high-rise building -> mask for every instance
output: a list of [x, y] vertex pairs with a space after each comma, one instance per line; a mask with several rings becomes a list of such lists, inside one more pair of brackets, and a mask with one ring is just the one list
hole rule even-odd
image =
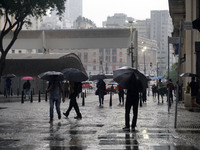
[[73, 26], [74, 21], [80, 16], [82, 16], [82, 0], [67, 0], [65, 4], [65, 11], [64, 13], [61, 21], [59, 20], [59, 16], [56, 15], [56, 11], [51, 12], [51, 15], [47, 17], [45, 17], [44, 21], [41, 26], [41, 29], [63, 29], [72, 28]]
[[[173, 32], [172, 20], [169, 14], [169, 11], [167, 10], [158, 10], [154, 11], [151, 11], [151, 15], [150, 32], [150, 39], [155, 40], [157, 41], [158, 47], [157, 55], [157, 59], [158, 75], [162, 76], [163, 75], [165, 74], [167, 69], [168, 63], [168, 36], [172, 37], [171, 36], [172, 30]], [[172, 52], [169, 53], [172, 54]]]

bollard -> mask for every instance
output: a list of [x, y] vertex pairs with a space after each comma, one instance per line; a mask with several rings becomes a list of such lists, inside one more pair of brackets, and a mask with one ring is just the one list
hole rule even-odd
[[17, 88], [17, 96], [19, 96], [19, 88]]
[[85, 91], [85, 99], [86, 97], [86, 89]]
[[40, 89], [39, 91], [38, 98], [38, 102], [41, 102], [41, 98]]
[[6, 96], [6, 88], [4, 88], [4, 96]]
[[45, 100], [47, 103], [47, 91], [45, 91]]
[[33, 100], [33, 92], [31, 91], [30, 101], [32, 104]]
[[24, 103], [24, 91], [22, 91], [21, 98], [21, 103]]
[[84, 94], [86, 93], [82, 92], [82, 106], [85, 106], [85, 98]]
[[13, 95], [13, 91], [11, 87], [10, 91], [11, 89], [10, 93], [12, 97]]
[[112, 92], [110, 92], [110, 106], [112, 106]]

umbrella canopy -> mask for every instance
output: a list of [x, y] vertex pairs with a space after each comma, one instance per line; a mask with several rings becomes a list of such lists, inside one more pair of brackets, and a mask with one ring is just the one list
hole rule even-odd
[[135, 74], [136, 78], [136, 79], [140, 81], [142, 85], [142, 88], [145, 89], [148, 87], [148, 83], [147, 85], [148, 80], [146, 76], [136, 69], [131, 68], [126, 66], [123, 67], [118, 69], [114, 71], [113, 72], [113, 80], [120, 84], [122, 87], [126, 89], [127, 88], [128, 88], [131, 76], [133, 75], [131, 74]]
[[183, 73], [179, 76], [184, 77], [197, 77], [197, 75], [192, 73]]
[[4, 78], [13, 78], [17, 76], [14, 74], [7, 74], [2, 77]]
[[34, 78], [30, 76], [25, 76], [20, 79], [22, 80], [34, 80]]
[[64, 74], [60, 72], [52, 71], [49, 71], [42, 73], [38, 75], [39, 78], [45, 80], [49, 81], [53, 80], [60, 81], [64, 80]]
[[91, 75], [89, 80], [92, 81], [96, 80], [105, 79], [107, 78], [105, 74], [99, 74], [95, 75]]
[[159, 76], [157, 77], [152, 77], [151, 80], [155, 80], [164, 79], [164, 77], [163, 76]]
[[81, 70], [74, 68], [64, 68], [66, 69], [62, 70], [63, 75], [64, 73], [64, 78], [69, 81], [78, 82], [86, 81], [88, 78], [87, 74], [83, 73]]

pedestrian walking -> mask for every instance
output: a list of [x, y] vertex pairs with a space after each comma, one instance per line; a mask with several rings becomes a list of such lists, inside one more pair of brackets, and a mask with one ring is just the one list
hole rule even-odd
[[190, 83], [188, 81], [186, 85], [185, 91], [187, 94], [190, 93]]
[[156, 98], [157, 88], [157, 87], [154, 83], [152, 86], [152, 92], [153, 98]]
[[62, 114], [64, 115], [68, 118], [70, 112], [72, 108], [74, 108], [77, 115], [77, 116], [73, 118], [75, 119], [82, 119], [82, 114], [80, 112], [78, 104], [76, 100], [76, 98], [82, 90], [82, 83], [80, 82], [71, 82], [70, 80], [69, 85], [69, 97], [70, 101], [69, 106], [66, 112]]
[[174, 85], [171, 79], [169, 79], [168, 86], [167, 84], [169, 94], [169, 98], [170, 102], [174, 103], [173, 102], [173, 95]]
[[122, 105], [120, 104], [124, 105], [124, 90], [122, 86], [118, 84], [117, 87], [118, 94], [119, 98], [119, 105]]
[[99, 82], [97, 84], [97, 94], [99, 97], [99, 106], [101, 107], [103, 105], [104, 101], [104, 96], [106, 92], [106, 85], [104, 81], [102, 80], [104, 79], [99, 79]]
[[51, 80], [49, 83], [47, 90], [47, 94], [49, 91], [50, 95], [49, 97], [50, 101], [49, 99], [50, 107], [50, 119], [49, 123], [53, 123], [54, 113], [54, 103], [55, 105], [58, 117], [58, 119], [61, 119], [61, 113], [60, 109], [61, 99], [62, 96], [62, 100], [64, 104], [65, 100], [64, 90], [63, 90], [61, 81]]
[[160, 97], [161, 95], [162, 103], [164, 102], [163, 99], [165, 93], [165, 89], [164, 85], [161, 81], [161, 79], [159, 79], [159, 82], [157, 84], [158, 91], [157, 89], [158, 97], [158, 103], [160, 103]]
[[200, 91], [200, 88], [198, 84], [195, 79], [195, 77], [192, 77], [192, 79], [190, 83], [191, 93], [191, 103], [192, 107], [196, 107], [194, 106], [199, 107], [200, 107], [200, 103], [199, 105], [196, 101], [197, 96]]
[[122, 129], [125, 131], [130, 131], [130, 111], [133, 106], [133, 117], [131, 127], [133, 132], [134, 130], [135, 132], [136, 123], [137, 125], [138, 110], [139, 96], [139, 92], [142, 86], [141, 84], [136, 78], [135, 74], [132, 74], [131, 79], [130, 77], [129, 84], [127, 89], [127, 93], [125, 107], [125, 127]]
[[11, 95], [11, 83], [12, 85], [11, 80], [10, 78], [6, 78], [6, 95]]
[[24, 93], [24, 97], [26, 100], [26, 94], [30, 100], [30, 92], [31, 84], [29, 80], [27, 80], [23, 85]]
[[64, 84], [64, 89], [65, 97], [68, 98], [69, 98], [69, 82], [67, 80]]

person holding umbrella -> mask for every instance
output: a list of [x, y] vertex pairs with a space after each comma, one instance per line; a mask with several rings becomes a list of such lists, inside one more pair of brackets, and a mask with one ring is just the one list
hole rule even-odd
[[97, 84], [97, 90], [98, 92], [97, 93], [99, 97], [99, 106], [101, 107], [102, 104], [103, 106], [105, 91], [106, 93], [106, 85], [104, 81], [102, 80], [104, 79], [99, 79], [99, 82]]
[[56, 80], [56, 76], [54, 79], [52, 76], [52, 80], [49, 81], [49, 84], [47, 90], [47, 94], [49, 91], [50, 95], [50, 119], [49, 123], [53, 123], [54, 111], [54, 104], [55, 102], [56, 110], [58, 115], [58, 119], [61, 119], [61, 113], [60, 109], [61, 97], [62, 95], [62, 100], [64, 104], [65, 100], [64, 90], [63, 90], [61, 82], [58, 80]]
[[142, 87], [142, 86], [139, 80], [137, 80], [135, 74], [133, 73], [129, 81], [129, 84], [127, 88], [127, 94], [125, 106], [125, 127], [122, 129], [125, 131], [130, 131], [130, 111], [132, 106], [133, 108], [133, 116], [132, 123], [131, 128], [132, 126], [132, 131], [135, 131], [135, 128], [137, 123], [138, 111], [139, 95], [140, 90]]
[[69, 95], [70, 103], [68, 108], [66, 112], [62, 114], [65, 115], [68, 119], [68, 116], [72, 108], [74, 108], [76, 112], [77, 116], [73, 118], [76, 119], [82, 119], [82, 114], [80, 112], [78, 104], [76, 100], [76, 98], [82, 90], [82, 86], [81, 82], [75, 82], [69, 81]]

